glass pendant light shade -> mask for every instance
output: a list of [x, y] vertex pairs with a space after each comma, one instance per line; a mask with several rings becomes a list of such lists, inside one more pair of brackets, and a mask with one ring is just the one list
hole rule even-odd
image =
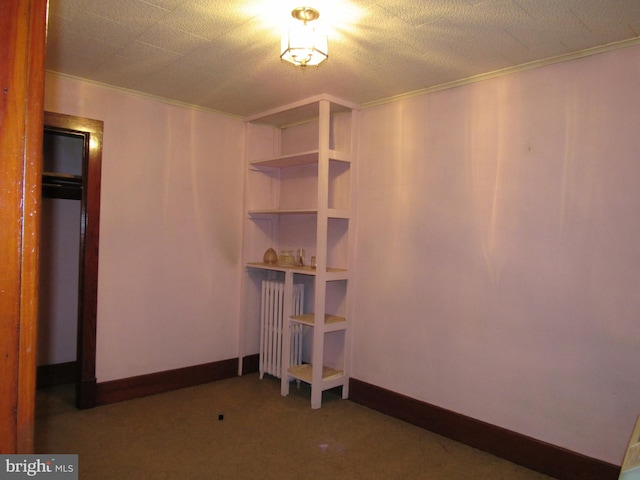
[[[328, 58], [328, 41], [327, 36], [317, 31], [312, 21], [308, 22], [306, 16], [301, 17], [301, 15], [308, 15], [308, 9], [301, 14], [298, 11], [302, 9], [297, 9], [291, 14], [299, 21], [292, 25], [286, 34], [282, 37], [280, 58], [289, 62], [297, 66], [316, 66]], [[317, 18], [318, 14], [316, 11], [313, 19]]]

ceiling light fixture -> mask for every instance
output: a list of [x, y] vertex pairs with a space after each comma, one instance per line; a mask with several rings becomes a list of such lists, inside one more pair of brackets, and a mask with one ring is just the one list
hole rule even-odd
[[316, 30], [314, 23], [319, 17], [319, 11], [310, 7], [298, 7], [293, 10], [291, 14], [296, 21], [282, 37], [280, 58], [297, 66], [305, 67], [308, 66], [316, 66], [328, 58], [328, 40], [326, 36]]

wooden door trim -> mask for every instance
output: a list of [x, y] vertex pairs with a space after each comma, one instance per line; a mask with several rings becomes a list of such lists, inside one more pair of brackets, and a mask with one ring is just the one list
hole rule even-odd
[[99, 229], [103, 125], [102, 121], [51, 112], [44, 112], [44, 129], [48, 131], [81, 135], [84, 139], [81, 220], [79, 294], [78, 299], [78, 327], [76, 404], [77, 408], [90, 408], [96, 406], [96, 348], [99, 236]]
[[0, 235], [0, 328], [0, 453], [32, 453], [35, 407], [36, 347], [38, 264], [38, 250], [40, 227], [40, 204], [44, 86], [44, 72], [47, 6], [46, 0], [16, 0], [11, 2], [3, 2], [0, 8], [0, 150], [2, 154], [0, 173], [2, 184], [0, 191], [0, 222], [3, 226]]

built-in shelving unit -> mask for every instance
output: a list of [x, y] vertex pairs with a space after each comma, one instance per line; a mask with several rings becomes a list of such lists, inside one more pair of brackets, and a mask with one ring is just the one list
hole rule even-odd
[[[243, 292], [243, 352], [250, 353], [256, 349], [260, 317], [260, 285], [263, 280], [278, 280], [284, 282], [284, 332], [282, 336], [282, 360], [281, 393], [287, 396], [291, 381], [303, 381], [311, 385], [311, 407], [321, 407], [322, 391], [341, 386], [343, 399], [348, 397], [350, 326], [350, 267], [353, 260], [352, 250], [355, 197], [352, 183], [355, 176], [356, 139], [358, 114], [356, 106], [332, 97], [322, 95], [251, 117], [247, 121], [245, 203], [246, 211], [244, 240], [245, 278]], [[268, 247], [277, 251], [305, 249], [307, 264], [295, 266], [263, 263], [262, 258]], [[290, 333], [291, 328], [303, 329], [302, 365], [289, 365]], [[291, 301], [294, 284], [304, 283], [304, 313], [292, 316]], [[308, 263], [312, 255], [317, 259], [313, 269]]]

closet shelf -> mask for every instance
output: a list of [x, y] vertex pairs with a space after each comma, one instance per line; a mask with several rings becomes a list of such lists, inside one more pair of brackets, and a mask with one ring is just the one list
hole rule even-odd
[[83, 179], [82, 175], [77, 175], [60, 173], [56, 172], [42, 172], [43, 181], [55, 182], [60, 183], [80, 185], [82, 184]]
[[52, 172], [43, 172], [42, 177], [42, 192], [44, 197], [49, 198], [67, 199], [76, 200], [81, 200], [82, 196], [83, 182], [83, 177], [80, 175], [75, 175]]

